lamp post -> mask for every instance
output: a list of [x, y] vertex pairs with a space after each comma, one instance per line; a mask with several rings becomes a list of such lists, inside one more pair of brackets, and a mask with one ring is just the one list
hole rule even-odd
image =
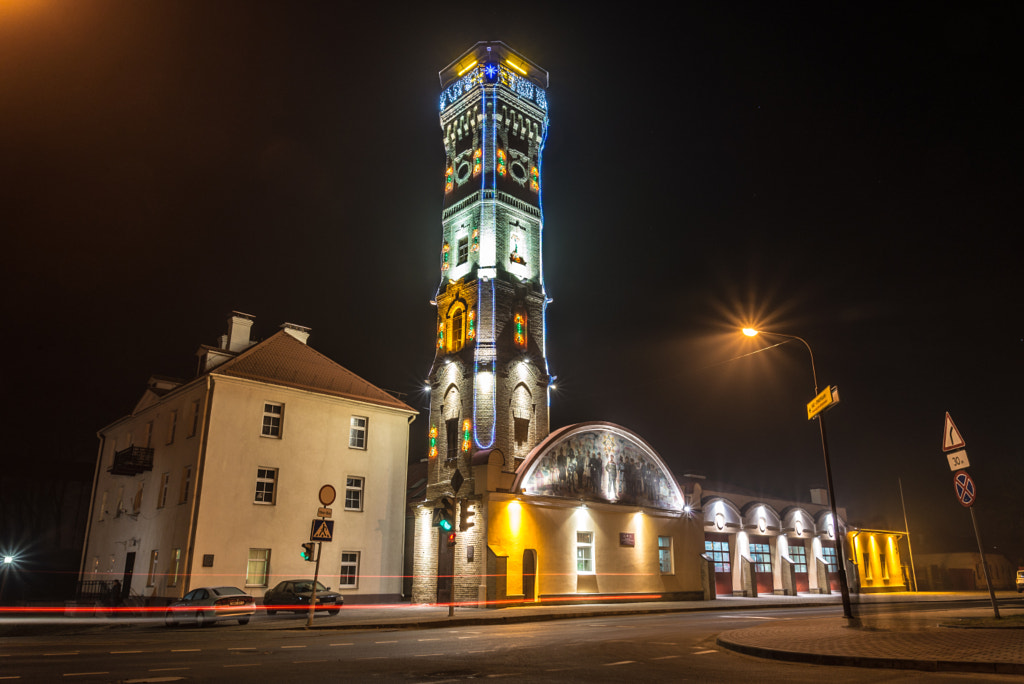
[[[833, 481], [828, 448], [824, 413], [819, 413], [816, 417], [819, 423], [826, 475], [827, 489], [832, 518], [832, 523], [835, 535], [839, 577], [844, 617], [851, 621], [856, 619], [852, 613], [850, 597], [845, 565], [846, 560], [835, 500]], [[814, 386], [814, 397], [818, 396], [819, 390], [813, 353], [809, 344], [801, 337], [780, 333], [761, 331], [751, 328], [744, 328], [743, 333], [751, 338], [760, 334], [798, 341], [804, 345], [810, 356], [812, 375]]]
[[0, 569], [2, 569], [3, 577], [0, 581], [0, 605], [2, 605], [3, 594], [9, 573], [15, 559], [12, 555], [6, 554], [0, 558]]

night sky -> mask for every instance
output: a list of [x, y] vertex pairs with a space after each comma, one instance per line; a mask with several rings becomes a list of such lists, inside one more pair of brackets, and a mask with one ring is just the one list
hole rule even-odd
[[432, 360], [445, 159], [437, 110], [438, 72], [479, 40], [502, 40], [550, 72], [550, 128], [543, 164], [544, 250], [549, 364], [559, 387], [552, 401], [552, 428], [586, 420], [608, 420], [632, 429], [649, 441], [678, 475], [692, 472], [771, 496], [803, 499], [825, 480], [818, 428], [804, 413], [814, 389], [806, 349], [794, 342], [749, 355], [772, 341], [738, 334], [744, 323], [803, 337], [813, 346], [820, 385], [838, 385], [842, 402], [826, 415], [838, 502], [861, 527], [903, 528], [897, 479], [901, 477], [915, 550], [976, 550], [968, 513], [957, 503], [941, 442], [946, 410], [966, 439], [985, 543], [1017, 562], [1024, 554], [1022, 358], [1024, 354], [1020, 237], [1024, 146], [1019, 47], [1024, 5], [980, 2], [960, 10], [887, 3], [703, 3], [701, 8], [544, 9], [543, 3], [381, 5], [380, 11], [331, 2], [0, 0], [0, 221], [7, 235], [3, 276], [5, 469], [14, 474], [95, 462], [96, 430], [130, 411], [151, 374], [191, 377], [197, 346], [216, 342], [232, 309], [255, 315], [255, 335], [268, 338], [285, 321], [312, 327], [311, 346], [423, 411], [410, 436], [413, 460], [426, 454], [427, 401], [421, 389]]

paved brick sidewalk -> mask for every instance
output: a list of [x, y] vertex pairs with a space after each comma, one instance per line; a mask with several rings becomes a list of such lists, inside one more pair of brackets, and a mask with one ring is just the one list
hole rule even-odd
[[[718, 643], [725, 648], [765, 658], [819, 664], [938, 671], [980, 672], [1003, 674], [1024, 674], [1024, 629], [968, 629], [940, 626], [960, 618], [992, 615], [975, 608], [922, 613], [902, 613], [865, 617], [859, 627], [848, 627], [844, 618], [782, 619], [753, 627], [725, 632], [718, 637]], [[1021, 612], [1002, 609], [1003, 617]]]

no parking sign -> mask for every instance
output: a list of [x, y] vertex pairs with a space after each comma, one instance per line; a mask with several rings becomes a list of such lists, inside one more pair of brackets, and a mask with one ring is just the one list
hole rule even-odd
[[954, 474], [954, 488], [957, 499], [964, 507], [969, 507], [973, 506], [976, 500], [976, 486], [973, 480], [966, 471], [961, 470]]

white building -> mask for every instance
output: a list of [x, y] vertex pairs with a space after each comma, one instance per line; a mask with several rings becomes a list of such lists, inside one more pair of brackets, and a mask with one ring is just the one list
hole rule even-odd
[[332, 506], [334, 541], [323, 543], [319, 570], [322, 583], [340, 590], [348, 604], [399, 600], [402, 588], [404, 516], [409, 427], [417, 411], [306, 345], [309, 329], [289, 324], [261, 343], [250, 341], [251, 317], [234, 312], [219, 346], [199, 348], [199, 375], [187, 383], [154, 376], [133, 412], [99, 431], [99, 452], [80, 575], [83, 585], [120, 580], [123, 593], [157, 603], [182, 595], [195, 586], [236, 585], [259, 597], [279, 580], [313, 576], [313, 564], [301, 558], [301, 545], [310, 540], [311, 524], [318, 514], [320, 488], [328, 483], [338, 492]]

